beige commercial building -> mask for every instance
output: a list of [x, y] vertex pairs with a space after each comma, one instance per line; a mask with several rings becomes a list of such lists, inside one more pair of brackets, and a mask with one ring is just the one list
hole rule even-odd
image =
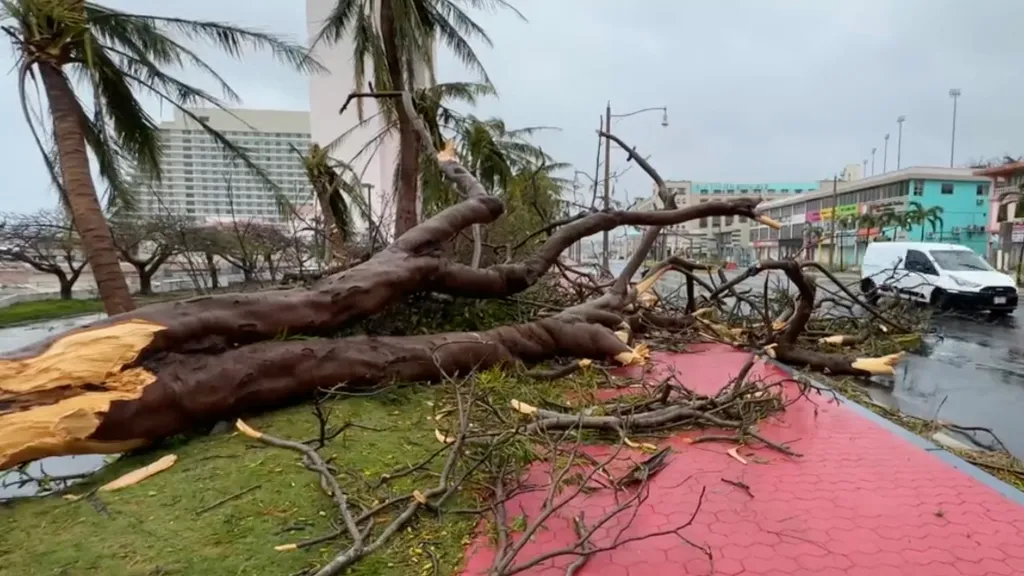
[[226, 150], [193, 119], [176, 109], [173, 120], [160, 123], [159, 128], [164, 150], [162, 181], [154, 182], [144, 174], [135, 173], [132, 180], [138, 184], [138, 212], [144, 216], [182, 215], [199, 219], [228, 219], [282, 222], [288, 217], [278, 207], [275, 194], [280, 193], [296, 204], [309, 202], [310, 188], [298, 152], [306, 153], [310, 143], [309, 114], [304, 111], [189, 109], [191, 113], [222, 134], [236, 146], [245, 149], [250, 157], [277, 186], [276, 190]]

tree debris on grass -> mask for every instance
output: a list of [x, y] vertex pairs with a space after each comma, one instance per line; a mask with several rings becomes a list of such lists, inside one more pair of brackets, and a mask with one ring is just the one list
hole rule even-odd
[[[429, 458], [371, 480], [352, 473], [379, 493], [399, 479], [416, 487], [369, 501], [351, 498], [340, 478], [347, 475], [318, 454], [354, 423], [331, 426], [329, 412], [314, 404], [320, 436], [307, 442], [270, 435], [237, 418], [234, 425], [243, 436], [264, 445], [296, 452], [334, 504], [334, 528], [323, 536], [276, 544], [281, 553], [328, 544], [339, 552], [309, 573], [338, 574], [366, 559], [426, 515], [444, 515], [471, 494], [494, 527], [497, 543], [492, 575], [510, 576], [557, 557], [574, 556], [570, 571], [578, 571], [594, 554], [659, 534], [673, 534], [711, 557], [713, 552], [684, 536], [693, 518], [654, 534], [597, 540], [594, 535], [614, 517], [635, 515], [660, 471], [671, 464], [671, 452], [648, 440], [665, 431], [708, 430], [691, 441], [762, 445], [790, 457], [799, 457], [790, 447], [761, 435], [755, 425], [818, 389], [804, 382], [764, 382], [749, 375], [756, 360], [763, 357], [833, 375], [888, 376], [928, 321], [900, 302], [878, 307], [846, 288], [821, 266], [795, 260], [763, 261], [730, 278], [717, 268], [674, 256], [658, 262], [635, 281], [664, 227], [713, 216], [744, 217], [778, 229], [780, 223], [757, 211], [757, 200], [716, 201], [680, 208], [655, 169], [617, 136], [602, 132], [601, 136], [618, 144], [653, 180], [666, 209], [650, 212], [588, 209], [548, 226], [540, 250], [522, 259], [485, 266], [457, 262], [444, 247], [467, 230], [495, 222], [505, 209], [501, 199], [488, 193], [447, 147], [439, 153], [405, 92], [368, 95], [395, 99], [415, 121], [425, 153], [461, 193], [462, 200], [419, 224], [377, 254], [323, 277], [309, 288], [206, 297], [145, 307], [64, 333], [0, 359], [0, 470], [47, 456], [132, 450], [183, 432], [326, 393], [334, 396], [378, 394], [396, 384], [433, 381], [451, 389], [450, 403], [430, 415], [440, 447]], [[713, 394], [696, 394], [670, 375], [653, 388], [641, 375], [638, 395], [612, 372], [622, 366], [647, 366], [652, 349], [681, 349], [702, 342], [724, 342], [750, 352], [750, 360], [728, 386]], [[533, 314], [510, 323], [445, 332], [352, 335], [354, 329], [414, 300], [419, 304], [466, 298], [489, 300], [521, 299]], [[623, 393], [611, 400], [574, 396], [534, 402], [521, 395], [498, 398], [485, 382], [491, 370], [520, 371], [535, 382], [594, 377]], [[623, 226], [643, 228], [640, 244], [618, 275], [595, 275], [561, 258], [561, 253], [586, 236]], [[577, 499], [605, 489], [624, 494], [618, 505], [599, 518], [572, 517], [577, 540], [571, 546], [523, 559], [528, 538]], [[505, 503], [525, 490], [548, 490], [542, 511], [525, 522], [518, 536], [509, 529]], [[544, 461], [551, 476], [543, 489], [523, 483], [529, 464]], [[611, 468], [624, 455], [647, 457], [618, 477]], [[553, 297], [543, 302], [522, 294], [539, 287]], [[744, 281], [764, 277], [761, 293], [745, 287]], [[831, 278], [838, 290], [818, 287], [818, 274]], [[602, 457], [589, 454], [592, 442], [606, 447]], [[684, 280], [673, 291], [668, 283], [679, 274]], [[694, 503], [694, 518], [703, 500], [703, 491]], [[523, 370], [550, 362], [557, 367]]]

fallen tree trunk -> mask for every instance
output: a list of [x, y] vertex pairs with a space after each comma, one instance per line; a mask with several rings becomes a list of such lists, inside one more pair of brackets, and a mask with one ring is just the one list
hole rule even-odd
[[[374, 386], [396, 381], [430, 381], [504, 363], [534, 363], [560, 356], [631, 363], [642, 360], [641, 347], [630, 349], [631, 328], [682, 329], [692, 324], [693, 317], [673, 317], [640, 310], [651, 301], [636, 299], [650, 291], [664, 268], [633, 287], [631, 283], [663, 227], [710, 216], [742, 216], [777, 227], [778, 223], [755, 212], [758, 200], [742, 199], [677, 208], [656, 170], [609, 133], [655, 181], [667, 209], [656, 212], [594, 211], [565, 223], [550, 235], [537, 253], [522, 261], [479, 269], [443, 258], [441, 247], [467, 228], [495, 221], [505, 209], [500, 199], [489, 195], [455, 158], [450, 147], [438, 154], [407, 93], [400, 96], [422, 136], [421, 143], [465, 199], [415, 227], [369, 260], [324, 278], [311, 288], [203, 297], [143, 308], [64, 333], [0, 359], [0, 469], [52, 455], [120, 452], [205, 423], [292, 402], [320, 388]], [[532, 286], [556, 264], [562, 252], [583, 237], [624, 225], [647, 226], [640, 245], [610, 288], [601, 295], [549, 318], [477, 332], [371, 338], [307, 339], [311, 336], [331, 337], [351, 323], [377, 313], [412, 293], [429, 292], [480, 298], [508, 297]], [[768, 342], [788, 351], [809, 315], [802, 300], [781, 340]], [[798, 266], [786, 269], [802, 278]]]
[[489, 331], [381, 338], [355, 337], [336, 339], [261, 342], [213, 355], [165, 353], [137, 361], [139, 355], [164, 328], [160, 325], [136, 319], [64, 336], [39, 356], [0, 365], [0, 379], [4, 384], [0, 416], [0, 469], [50, 455], [118, 452], [238, 413], [275, 408], [322, 388], [343, 386], [357, 388], [396, 382], [434, 381], [503, 363], [540, 362], [560, 355], [603, 360], [621, 355], [623, 364], [633, 360], [631, 349], [605, 326], [551, 317], [522, 325], [500, 327]]

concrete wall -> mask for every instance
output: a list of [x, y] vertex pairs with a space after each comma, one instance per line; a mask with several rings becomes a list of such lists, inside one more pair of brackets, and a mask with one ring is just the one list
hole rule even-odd
[[[947, 182], [936, 180], [925, 180], [923, 188], [923, 194], [919, 196], [910, 196], [908, 202], [917, 201], [926, 209], [936, 205], [943, 208], [943, 224], [941, 232], [933, 232], [929, 223], [915, 226], [907, 233], [907, 239], [913, 241], [921, 241], [923, 232], [923, 241], [942, 241], [967, 246], [983, 257], [987, 254], [988, 238], [987, 229], [990, 206], [989, 200], [990, 184], [986, 179], [973, 182]], [[943, 185], [952, 188], [952, 194], [942, 194]], [[977, 194], [981, 186], [982, 195]]]
[[[368, 86], [356, 86], [354, 80], [353, 40], [350, 36], [331, 46], [319, 44], [313, 53], [320, 63], [329, 69], [329, 74], [312, 75], [310, 81], [310, 116], [312, 141], [324, 146], [333, 142], [346, 132], [355, 128], [331, 153], [336, 160], [350, 163], [359, 174], [362, 184], [372, 186], [370, 194], [374, 218], [381, 221], [383, 230], [392, 233], [394, 224], [394, 175], [399, 149], [397, 132], [383, 139], [375, 153], [354, 157], [387, 125], [380, 114], [380, 108], [375, 99], [363, 99], [361, 103], [365, 122], [361, 123], [356, 102], [352, 103], [343, 116], [338, 113], [349, 93], [368, 90]], [[320, 31], [323, 21], [337, 4], [337, 0], [306, 0], [307, 31], [311, 42]], [[427, 75], [425, 67], [415, 79], [416, 85], [426, 85]], [[367, 80], [372, 81], [372, 65], [366, 64]], [[356, 214], [357, 226], [364, 227], [366, 222]]]

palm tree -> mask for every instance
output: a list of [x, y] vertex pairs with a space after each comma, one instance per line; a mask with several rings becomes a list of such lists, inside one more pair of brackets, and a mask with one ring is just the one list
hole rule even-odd
[[908, 203], [908, 206], [904, 214], [905, 222], [911, 226], [921, 226], [921, 233], [920, 238], [922, 242], [924, 240], [925, 230], [924, 224], [927, 218], [927, 211], [920, 202], [912, 201]]
[[[940, 206], [933, 206], [925, 210], [924, 219], [931, 227], [933, 234], [938, 232], [938, 241], [942, 241], [944, 222], [942, 216], [945, 210]], [[921, 239], [924, 240], [924, 232], [922, 226], [922, 232]]]
[[897, 231], [901, 228], [909, 231], [911, 224], [905, 213], [900, 213], [895, 211], [891, 208], [887, 208], [877, 214], [878, 226], [883, 236], [886, 236], [886, 228], [893, 227], [893, 235], [891, 239], [895, 240]]
[[[464, 115], [452, 108], [453, 104], [475, 106], [481, 97], [495, 96], [497, 91], [489, 84], [466, 82], [450, 82], [413, 90], [413, 105], [418, 115], [424, 120], [437, 148], [444, 148], [445, 132], [450, 135], [456, 132], [464, 119]], [[384, 142], [400, 129], [398, 120], [385, 109], [363, 119], [324, 147], [332, 154], [338, 147], [371, 123], [378, 122], [382, 125], [346, 162], [350, 165], [357, 180], [361, 180], [362, 172], [353, 168], [365, 163], [376, 154]], [[447, 187], [446, 182], [437, 170], [429, 170], [435, 159], [420, 159], [419, 189], [424, 191]], [[401, 160], [396, 164], [393, 179], [396, 184], [400, 182]], [[453, 200], [455, 192], [451, 191]]]
[[810, 252], [812, 247], [813, 247], [824, 237], [825, 231], [820, 225], [809, 225], [804, 229], [806, 258], [810, 258]]
[[[865, 242], [870, 242], [871, 240], [870, 231], [879, 227], [879, 220], [877, 214], [869, 212], [858, 215], [856, 226], [859, 232], [860, 229], [866, 229]], [[856, 258], [859, 264], [859, 239], [855, 240], [857, 248]]]
[[[17, 58], [19, 88], [22, 110], [63, 202], [74, 221], [107, 313], [112, 315], [135, 308], [118, 261], [117, 253], [91, 173], [89, 151], [94, 155], [99, 173], [108, 185], [107, 205], [131, 204], [131, 195], [123, 171], [128, 164], [158, 180], [163, 150], [155, 120], [144, 110], [135, 93], [146, 92], [177, 109], [253, 170], [263, 174], [241, 151], [185, 106], [204, 104], [222, 107], [221, 100], [170, 75], [167, 71], [187, 65], [206, 73], [219, 85], [228, 101], [239, 99], [229, 86], [192, 51], [171, 37], [173, 31], [187, 38], [211, 42], [233, 57], [241, 57], [246, 48], [269, 50], [281, 60], [305, 72], [321, 69], [303, 47], [267, 34], [220, 23], [123, 13], [83, 0], [0, 0], [0, 29], [10, 38]], [[51, 122], [40, 131], [29, 103], [29, 82], [41, 81]], [[87, 95], [80, 97], [71, 78], [78, 79]], [[90, 110], [82, 102], [93, 102]]]
[[330, 246], [327, 262], [342, 258], [345, 251], [345, 243], [352, 233], [352, 223], [349, 204], [345, 194], [351, 192], [344, 184], [344, 180], [334, 166], [334, 162], [329, 156], [326, 149], [315, 143], [310, 146], [308, 153], [302, 157], [303, 166], [324, 220], [324, 225]]
[[[464, 6], [488, 10], [507, 8], [522, 16], [504, 0], [338, 0], [313, 42], [313, 47], [322, 42], [332, 44], [349, 35], [353, 40], [354, 84], [360, 90], [370, 79], [377, 90], [413, 90], [415, 82], [425, 80], [434, 84], [434, 52], [437, 42], [445, 45], [468, 68], [478, 73], [485, 84], [491, 85], [485, 70], [469, 41], [480, 40], [489, 47], [492, 43], [485, 31], [464, 11]], [[397, 121], [399, 136], [399, 150], [395, 231], [397, 237], [417, 223], [417, 191], [420, 150], [412, 121], [401, 106], [388, 99], [381, 102], [381, 108], [387, 118], [387, 124]]]

